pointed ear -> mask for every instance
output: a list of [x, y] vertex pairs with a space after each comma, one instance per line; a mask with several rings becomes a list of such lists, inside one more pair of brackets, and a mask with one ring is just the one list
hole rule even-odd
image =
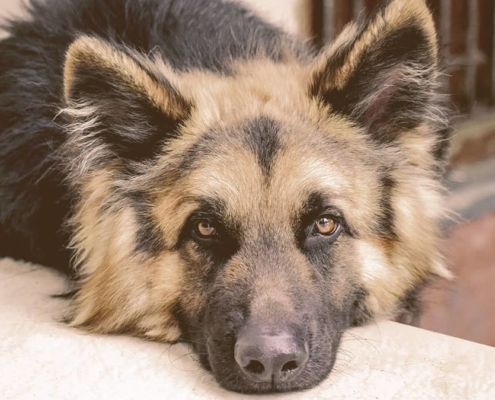
[[[176, 91], [165, 77], [154, 75], [149, 68], [129, 51], [117, 48], [104, 41], [89, 37], [79, 37], [68, 49], [64, 70], [64, 91], [67, 107], [65, 111], [72, 119], [68, 129], [75, 135], [90, 138], [86, 142], [105, 150], [105, 154], [138, 161], [151, 157], [157, 152], [162, 144], [176, 135], [179, 124], [189, 116], [191, 105]], [[76, 143], [85, 143], [79, 137]]]
[[360, 26], [350, 24], [312, 67], [310, 90], [311, 95], [316, 96], [329, 105], [332, 111], [347, 116], [358, 124], [367, 129], [372, 138], [382, 143], [388, 143], [395, 140], [404, 132], [425, 124], [433, 125], [434, 132], [445, 128], [445, 116], [439, 104], [441, 97], [438, 91], [437, 41], [435, 29], [431, 14], [423, 0], [393, 0], [376, 10], [370, 18]]

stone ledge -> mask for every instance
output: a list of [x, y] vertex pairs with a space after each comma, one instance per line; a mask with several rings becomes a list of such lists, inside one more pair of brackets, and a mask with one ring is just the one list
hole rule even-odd
[[[172, 345], [149, 342], [129, 337], [88, 335], [57, 322], [67, 307], [65, 300], [50, 298], [52, 294], [61, 292], [64, 287], [63, 278], [48, 269], [3, 258], [0, 262], [0, 391], [5, 399], [47, 399], [68, 400], [89, 399], [122, 400], [142, 398], [149, 400], [160, 399], [215, 399], [254, 398], [223, 391], [210, 376], [190, 355], [191, 349], [184, 344]], [[417, 399], [431, 398], [438, 399], [495, 399], [495, 349], [470, 342], [391, 322], [382, 323], [352, 330], [345, 335], [336, 366], [329, 378], [316, 388], [305, 392], [271, 396], [267, 399]]]

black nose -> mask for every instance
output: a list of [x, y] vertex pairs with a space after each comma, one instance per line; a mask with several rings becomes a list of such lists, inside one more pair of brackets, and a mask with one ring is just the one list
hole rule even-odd
[[246, 375], [254, 382], [287, 382], [295, 378], [303, 369], [309, 357], [307, 343], [288, 333], [280, 333], [273, 335], [262, 334], [252, 330], [241, 332], [235, 346], [235, 359], [238, 364]]

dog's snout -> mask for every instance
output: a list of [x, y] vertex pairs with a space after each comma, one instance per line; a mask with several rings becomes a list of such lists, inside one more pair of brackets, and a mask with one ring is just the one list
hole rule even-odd
[[304, 368], [309, 356], [308, 346], [306, 341], [300, 339], [293, 335], [288, 333], [266, 334], [261, 331], [251, 329], [240, 333], [235, 346], [235, 360], [247, 377], [254, 382], [287, 382], [295, 378]]

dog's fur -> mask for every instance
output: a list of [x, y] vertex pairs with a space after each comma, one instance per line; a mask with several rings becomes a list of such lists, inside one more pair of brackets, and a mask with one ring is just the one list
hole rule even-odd
[[[72, 274], [77, 283], [70, 324], [96, 333], [125, 333], [165, 341], [190, 340], [202, 360], [225, 388], [247, 392], [282, 391], [312, 387], [332, 369], [341, 334], [349, 327], [379, 318], [398, 317], [411, 310], [417, 292], [431, 275], [450, 276], [438, 251], [439, 221], [444, 215], [440, 178], [447, 140], [447, 120], [439, 87], [437, 40], [432, 18], [423, 0], [391, 0], [362, 24], [349, 24], [335, 42], [319, 53], [258, 18], [238, 3], [215, 0], [31, 0], [28, 19], [8, 22], [9, 37], [0, 42], [0, 256], [10, 256], [56, 267]], [[233, 350], [237, 331], [252, 319], [277, 326], [289, 326], [309, 343], [310, 360], [296, 380], [277, 385], [250, 382], [235, 365]], [[324, 214], [338, 222], [338, 231], [328, 237], [315, 232], [314, 221]], [[213, 223], [218, 233], [212, 240], [199, 237], [195, 228], [199, 220]]]

